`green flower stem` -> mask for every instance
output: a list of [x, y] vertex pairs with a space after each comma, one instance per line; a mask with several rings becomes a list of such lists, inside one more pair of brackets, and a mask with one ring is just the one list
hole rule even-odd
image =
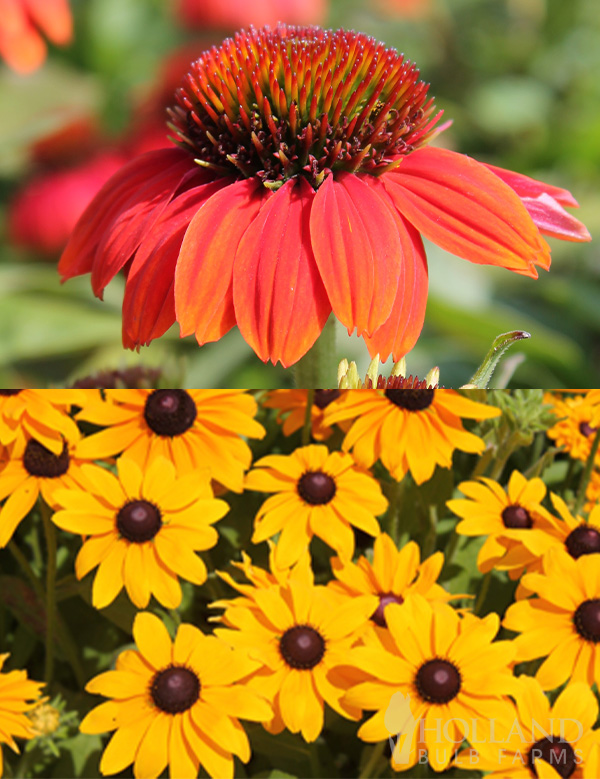
[[449, 566], [453, 558], [458, 546], [460, 539], [463, 537], [457, 533], [455, 528], [451, 535], [444, 551], [444, 565]]
[[423, 559], [428, 558], [434, 552], [437, 535], [437, 520], [438, 522], [437, 507], [434, 505], [429, 506], [428, 514], [429, 518], [429, 527], [423, 545]]
[[379, 776], [381, 772], [381, 767], [379, 770], [375, 770], [379, 763], [387, 764], [384, 758], [384, 753], [386, 742], [383, 741], [376, 744], [372, 749], [368, 760], [364, 768], [359, 775], [359, 779], [372, 779]]
[[56, 585], [57, 563], [57, 550], [56, 531], [51, 519], [51, 510], [44, 501], [40, 501], [41, 513], [45, 534], [47, 558], [46, 577], [46, 646], [45, 669], [45, 681], [48, 686], [51, 684], [54, 670], [54, 648], [57, 616], [56, 609]]
[[44, 604], [46, 600], [44, 590], [27, 559], [13, 539], [8, 544], [8, 548], [37, 596], [41, 604]]
[[384, 482], [384, 491], [389, 502], [387, 513], [387, 532], [397, 546], [399, 546], [401, 533], [400, 512], [400, 502], [401, 493], [403, 489], [402, 485], [403, 481]]
[[596, 456], [600, 442], [600, 428], [595, 435], [585, 467], [580, 480], [577, 496], [573, 510], [573, 515], [577, 516], [583, 507], [586, 492], [591, 476], [594, 467]]
[[336, 321], [332, 314], [326, 323], [321, 334], [315, 343], [305, 356], [301, 358], [295, 366], [295, 383], [298, 388], [316, 389], [317, 388], [328, 389], [337, 388], [337, 368], [335, 344], [335, 335]]
[[307, 399], [304, 422], [302, 431], [301, 440], [302, 446], [307, 446], [310, 442], [312, 426], [312, 409], [314, 400], [315, 390], [313, 389], [307, 389]]
[[478, 616], [480, 616], [480, 613], [483, 606], [489, 590], [491, 582], [492, 572], [488, 571], [483, 578], [479, 592], [476, 599], [475, 604], [473, 608], [473, 613]]

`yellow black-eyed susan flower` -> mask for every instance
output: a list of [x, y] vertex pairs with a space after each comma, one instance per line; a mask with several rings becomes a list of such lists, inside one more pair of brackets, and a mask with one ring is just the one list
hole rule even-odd
[[600, 680], [600, 566], [596, 555], [584, 555], [575, 559], [563, 549], [550, 549], [543, 559], [543, 573], [532, 573], [525, 576], [522, 583], [538, 597], [516, 602], [509, 606], [503, 623], [505, 627], [521, 634], [514, 641], [517, 651], [517, 662], [541, 658], [546, 657], [535, 676], [545, 690], [555, 689], [570, 679], [573, 682], [581, 681], [591, 685]]
[[342, 698], [352, 679], [351, 673], [332, 679], [328, 674], [336, 666], [346, 662], [348, 650], [356, 641], [366, 622], [377, 607], [378, 601], [374, 596], [363, 596], [343, 603], [323, 586], [314, 586], [312, 569], [300, 563], [290, 573], [286, 584], [256, 587], [244, 597], [218, 604], [227, 608], [221, 620], [229, 627], [214, 630], [218, 637], [245, 651], [262, 665], [247, 684], [260, 691], [273, 705], [274, 717], [265, 727], [275, 734], [287, 728], [294, 733], [300, 732], [307, 742], [315, 741], [323, 729], [325, 702], [344, 718], [359, 719], [360, 710], [343, 702]]
[[548, 437], [555, 441], [556, 446], [562, 448], [574, 459], [587, 460], [597, 428], [600, 411], [600, 396], [594, 391], [572, 397], [562, 397], [552, 393], [545, 393], [544, 402], [550, 405], [552, 413], [558, 418], [556, 424], [547, 431]]
[[541, 478], [528, 479], [515, 469], [511, 475], [506, 490], [497, 482], [485, 477], [459, 484], [458, 488], [467, 498], [447, 501], [448, 508], [463, 519], [456, 526], [457, 533], [468, 536], [488, 535], [478, 554], [477, 565], [482, 572], [487, 572], [494, 568], [507, 571], [512, 579], [518, 579], [525, 570], [541, 570], [541, 558], [548, 549], [561, 543], [558, 521], [542, 505], [547, 489]]
[[379, 742], [397, 734], [388, 727], [393, 720], [394, 695], [399, 692], [409, 704], [410, 727], [401, 727], [392, 756], [392, 767], [398, 770], [410, 769], [427, 753], [430, 765], [437, 771], [444, 770], [449, 764], [473, 720], [487, 721], [505, 714], [514, 680], [509, 669], [515, 651], [511, 641], [494, 642], [501, 621], [494, 612], [481, 620], [470, 613], [461, 617], [450, 605], [441, 605], [435, 609], [421, 595], [415, 594], [402, 606], [393, 603], [386, 608], [386, 621], [390, 632], [378, 634], [381, 643], [352, 649], [346, 661], [371, 677], [355, 686], [344, 697], [346, 703], [376, 713], [358, 730], [358, 736], [368, 742]]
[[412, 540], [399, 550], [387, 534], [383, 533], [375, 539], [372, 563], [363, 555], [357, 562], [334, 557], [331, 561], [332, 569], [336, 579], [328, 585], [333, 591], [352, 597], [368, 594], [376, 595], [379, 599], [379, 604], [371, 617], [371, 623], [386, 628], [385, 613], [386, 607], [392, 603], [402, 604], [412, 593], [418, 593], [432, 602], [447, 602], [452, 596], [436, 583], [445, 558], [441, 552], [437, 552], [421, 563], [419, 546]]
[[54, 514], [53, 521], [63, 529], [87, 536], [76, 560], [76, 573], [79, 580], [98, 565], [92, 592], [93, 606], [103, 608], [113, 601], [124, 585], [133, 603], [139, 608], [147, 607], [151, 595], [168, 608], [178, 608], [182, 597], [178, 576], [201, 585], [207, 578], [206, 565], [194, 551], [209, 549], [217, 543], [218, 535], [212, 524], [222, 518], [229, 508], [226, 503], [213, 497], [207, 470], [178, 478], [173, 464], [162, 457], [154, 458], [144, 472], [131, 460], [122, 457], [117, 462], [118, 478], [107, 470], [98, 468], [83, 468], [89, 483], [89, 490], [74, 489], [57, 491], [56, 499], [62, 509]]
[[92, 470], [103, 470], [97, 466], [93, 466], [76, 453], [77, 439], [71, 441], [63, 440], [61, 451], [57, 455], [36, 439], [30, 438], [23, 448], [16, 441], [6, 452], [7, 459], [4, 467], [0, 472], [0, 501], [4, 501], [0, 513], [0, 548], [8, 543], [21, 520], [30, 512], [40, 495], [49, 506], [55, 507], [54, 493], [61, 488], [87, 489], [86, 482], [82, 469], [87, 463]]
[[102, 458], [124, 453], [142, 468], [152, 459], [160, 455], [173, 462], [179, 473], [188, 473], [200, 468], [210, 467], [212, 478], [236, 492], [242, 492], [244, 470], [250, 467], [252, 457], [248, 444], [240, 437], [263, 438], [265, 429], [253, 418], [257, 411], [257, 404], [253, 397], [243, 390], [124, 389], [105, 391], [106, 401], [97, 400], [84, 406], [78, 418], [107, 428], [81, 441], [78, 451], [83, 457]]
[[[289, 390], [272, 390], [263, 404], [265, 408], [274, 408], [280, 410], [276, 420], [282, 423], [283, 435], [290, 436], [304, 425], [305, 420], [308, 390], [304, 389], [291, 389]], [[332, 428], [323, 424], [322, 419], [326, 408], [337, 401], [339, 397], [343, 395], [343, 391], [335, 389], [315, 389], [313, 403], [311, 407], [311, 432], [312, 438], [318, 441], [328, 440], [332, 432]]]
[[297, 449], [290, 455], [270, 455], [257, 461], [246, 477], [246, 489], [276, 493], [266, 500], [256, 516], [253, 542], [258, 543], [281, 533], [275, 552], [278, 567], [288, 567], [297, 560], [315, 534], [347, 560], [353, 556], [355, 543], [353, 526], [375, 537], [381, 532], [376, 516], [385, 512], [388, 504], [377, 481], [357, 465], [352, 456], [346, 453], [330, 452], [325, 445], [311, 445]]
[[19, 749], [13, 737], [31, 739], [35, 734], [32, 728], [32, 724], [25, 713], [34, 708], [44, 685], [27, 678], [27, 672], [23, 670], [15, 670], [8, 672], [1, 672], [2, 668], [9, 654], [0, 654], [0, 777], [3, 775], [3, 759], [1, 746], [4, 742], [14, 751], [18, 753]]
[[516, 703], [506, 721], [494, 721], [494, 729], [478, 741], [476, 750], [466, 750], [458, 755], [455, 764], [464, 770], [492, 771], [486, 776], [490, 779], [596, 779], [600, 774], [600, 729], [592, 730], [598, 716], [598, 702], [588, 684], [576, 683], [563, 690], [552, 706], [536, 679], [524, 675], [519, 678], [519, 687], [515, 695]]
[[77, 440], [79, 436], [77, 425], [68, 414], [73, 404], [81, 405], [86, 400], [86, 393], [81, 390], [48, 390], [25, 389], [21, 390], [0, 390], [0, 444], [7, 446], [17, 443], [22, 449], [29, 438], [34, 438], [55, 455], [60, 455], [64, 440]]
[[452, 464], [452, 455], [455, 449], [475, 453], [483, 452], [485, 445], [482, 439], [463, 428], [462, 418], [485, 419], [497, 416], [501, 413], [498, 408], [476, 402], [452, 390], [428, 388], [420, 389], [355, 390], [346, 394], [331, 410], [326, 410], [323, 423], [329, 425], [351, 419], [355, 421], [346, 435], [343, 444], [344, 451], [352, 450], [355, 458], [359, 464], [369, 468], [379, 458], [395, 479], [400, 481], [409, 470], [419, 485], [431, 477], [437, 464], [448, 469]]
[[190, 624], [181, 624], [173, 642], [159, 617], [143, 611], [135, 617], [133, 633], [138, 649], [122, 651], [117, 660], [116, 669], [100, 674], [88, 683], [86, 690], [112, 699], [96, 707], [82, 720], [81, 729], [84, 733], [115, 732], [102, 756], [100, 768], [103, 775], [119, 773], [133, 763], [135, 779], [151, 779], [160, 775], [169, 766], [171, 779], [194, 779], [198, 774], [200, 764], [212, 777], [231, 779], [234, 774], [234, 754], [247, 763], [251, 755], [248, 739], [238, 717], [258, 722], [270, 719], [271, 709], [267, 702], [253, 690], [236, 683], [255, 669], [258, 664], [213, 636], [207, 636]]

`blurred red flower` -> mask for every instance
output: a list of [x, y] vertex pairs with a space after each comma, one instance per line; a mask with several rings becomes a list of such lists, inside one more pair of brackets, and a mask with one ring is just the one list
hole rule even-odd
[[399, 359], [414, 346], [423, 324], [427, 295], [427, 262], [420, 233], [443, 248], [474, 263], [500, 266], [531, 277], [550, 266], [550, 250], [540, 232], [576, 242], [590, 240], [586, 228], [562, 208], [577, 205], [570, 193], [515, 173], [487, 166], [459, 153], [426, 146], [440, 118], [414, 65], [364, 34], [282, 26], [241, 33], [205, 53], [190, 68], [171, 111], [171, 127], [179, 147], [151, 152], [131, 161], [106, 184], [81, 218], [59, 263], [64, 279], [90, 272], [97, 296], [120, 269], [127, 273], [122, 336], [128, 348], [152, 341], [178, 320], [182, 335], [195, 334], [200, 344], [219, 339], [235, 324], [261, 359], [291, 365], [310, 349], [331, 312], [350, 330], [364, 336], [370, 352]]
[[44, 34], [52, 42], [59, 45], [66, 45], [72, 40], [72, 19], [68, 0], [0, 0], [0, 55], [14, 71], [25, 74], [36, 70], [45, 60], [47, 47], [40, 33]]
[[78, 166], [64, 170], [45, 172], [32, 179], [16, 196], [10, 204], [8, 218], [10, 239], [15, 244], [49, 256], [57, 256], [65, 246], [72, 230], [86, 207], [102, 186], [127, 161], [124, 156], [115, 152], [103, 152]]
[[251, 0], [226, 0], [178, 0], [178, 12], [183, 22], [187, 25], [200, 28], [211, 27], [234, 30], [242, 27], [255, 26], [275, 25], [279, 22], [298, 25], [318, 25], [324, 21], [328, 8], [328, 0]]

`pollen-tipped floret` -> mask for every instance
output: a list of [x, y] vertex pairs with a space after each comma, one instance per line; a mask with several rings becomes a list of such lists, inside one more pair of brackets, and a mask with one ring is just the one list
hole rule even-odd
[[276, 188], [295, 175], [303, 174], [315, 189], [331, 171], [364, 172], [377, 175], [397, 165], [401, 157], [427, 142], [439, 117], [415, 66], [395, 51], [365, 35], [342, 30], [334, 31], [311, 27], [281, 26], [243, 31], [202, 55], [192, 66], [176, 96], [178, 104], [169, 112], [178, 144], [194, 152], [199, 163], [225, 175], [259, 176], [267, 187]]

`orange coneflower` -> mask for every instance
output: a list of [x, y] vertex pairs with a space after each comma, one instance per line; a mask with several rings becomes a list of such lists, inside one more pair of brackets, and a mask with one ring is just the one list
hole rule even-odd
[[340, 322], [366, 339], [370, 352], [398, 359], [413, 347], [422, 329], [427, 295], [427, 263], [421, 235], [471, 262], [500, 266], [531, 277], [550, 264], [550, 250], [541, 233], [575, 241], [589, 241], [589, 232], [562, 207], [578, 205], [569, 192], [514, 173], [484, 165], [453, 151], [428, 147], [440, 116], [416, 67], [397, 53], [363, 34], [282, 25], [240, 32], [200, 56], [184, 79], [170, 113], [175, 147], [144, 154], [115, 174], [89, 206], [74, 231], [59, 266], [64, 279], [90, 272], [97, 296], [120, 269], [128, 271], [123, 314], [123, 341], [129, 348], [152, 341], [178, 320], [182, 335], [194, 334], [200, 344], [218, 340], [235, 325], [260, 358], [291, 366], [311, 348], [332, 311]]

